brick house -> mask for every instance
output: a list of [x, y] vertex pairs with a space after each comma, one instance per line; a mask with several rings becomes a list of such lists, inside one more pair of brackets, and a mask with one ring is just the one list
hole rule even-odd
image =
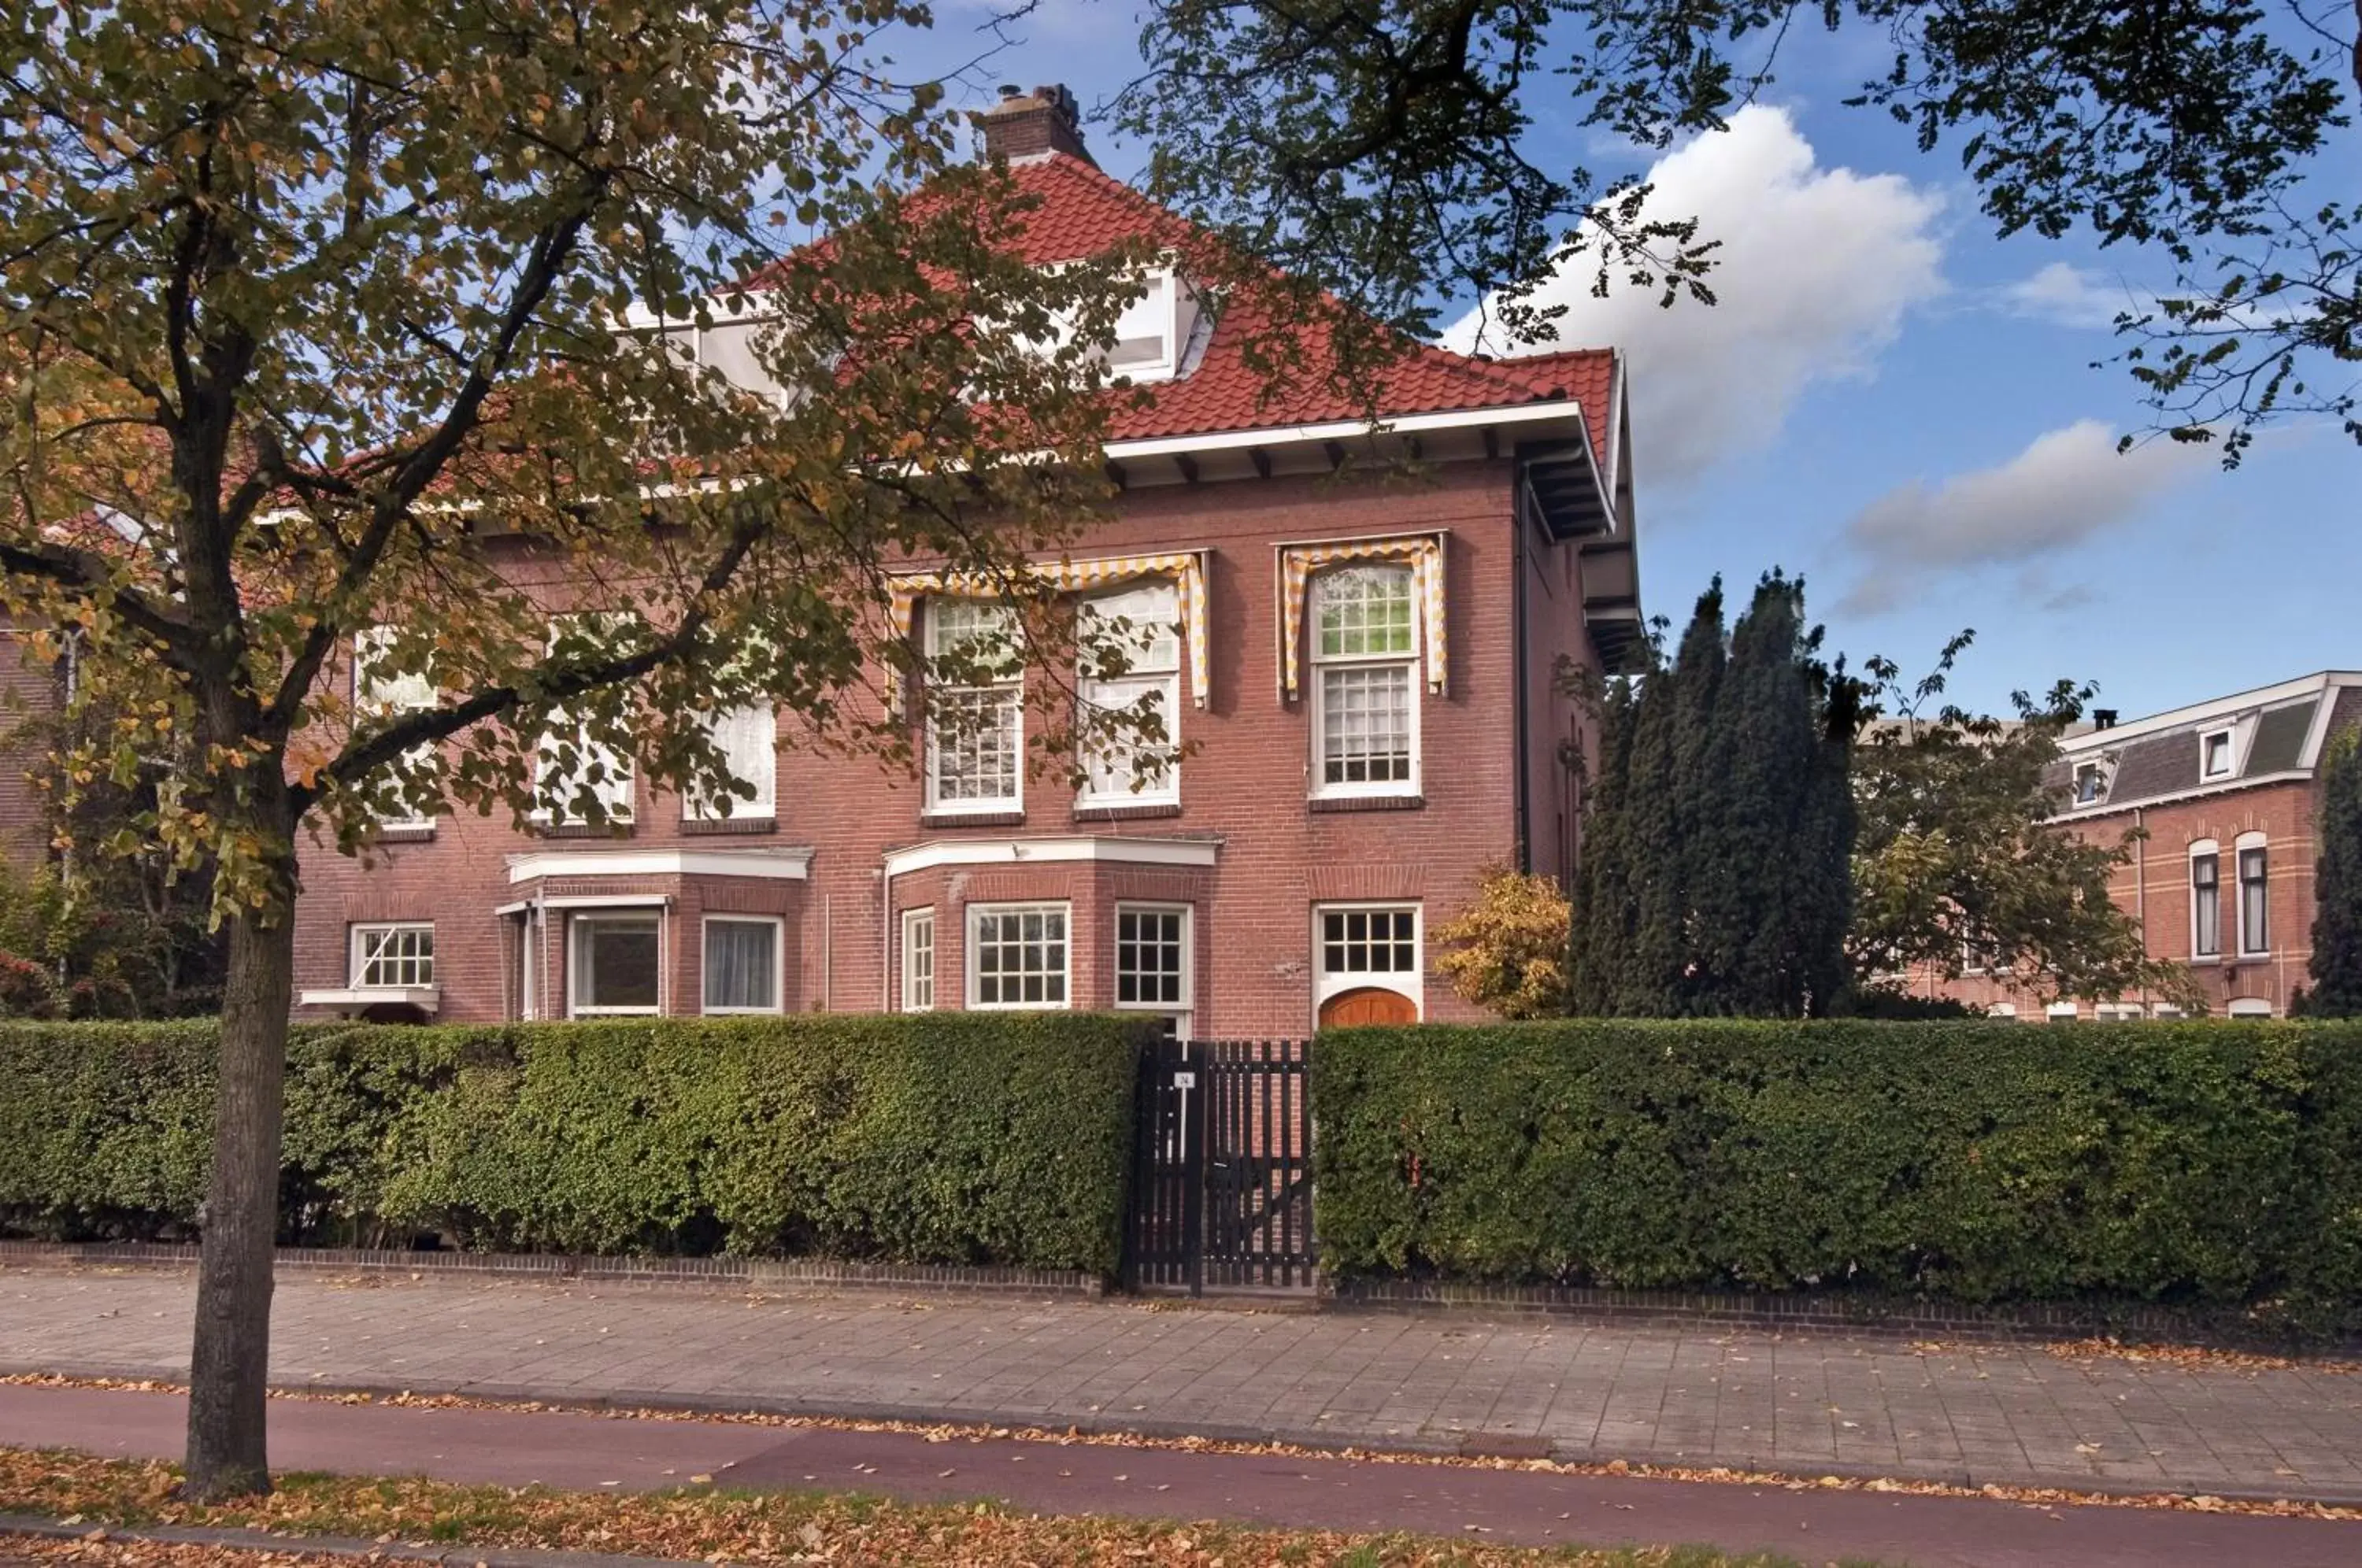
[[[2309, 985], [2319, 763], [2330, 736], [2362, 722], [2362, 672], [2331, 670], [2124, 723], [2105, 723], [2063, 740], [2052, 778], [2067, 801], [2055, 820], [2060, 829], [2114, 843], [2134, 829], [2145, 834], [2111, 882], [2112, 898], [2141, 923], [2149, 956], [2191, 965], [2215, 1016], [2284, 1016], [2293, 991]], [[1972, 971], [1959, 980], [1923, 987], [2008, 1018], [2122, 1020], [2172, 1010], [2149, 996], [2130, 996], [2102, 1003], [2046, 1003], [2003, 976]]]
[[[704, 806], [622, 777], [612, 796], [628, 833], [440, 815], [386, 827], [369, 864], [307, 846], [298, 915], [298, 1016], [506, 1018], [1004, 1007], [1139, 1008], [1198, 1036], [1300, 1035], [1322, 1020], [1468, 1016], [1430, 971], [1427, 933], [1464, 901], [1488, 861], [1568, 875], [1575, 851], [1574, 776], [1562, 759], [1589, 743], [1555, 684], [1562, 664], [1629, 669], [1642, 649], [1622, 360], [1605, 350], [1497, 362], [1424, 348], [1393, 378], [1378, 431], [1350, 399], [1317, 390], [1268, 404], [1229, 329], [1168, 270], [1120, 328], [1117, 361], [1157, 395], [1122, 425], [1107, 455], [1121, 491], [1111, 519], [1039, 569], [1097, 610], [1155, 630], [1128, 679], [1085, 698], [1153, 703], [1193, 752], [1148, 779], [1028, 775], [1023, 695], [1013, 681], [950, 693], [975, 724], [917, 739], [917, 777], [800, 747], [766, 709], [715, 719], [751, 799]], [[1010, 94], [981, 120], [988, 152], [1005, 156], [1043, 204], [1027, 223], [1028, 259], [1051, 265], [1173, 219], [1092, 164], [1063, 88]], [[914, 570], [896, 601], [926, 651], [974, 632], [995, 610]], [[1348, 457], [1370, 452], [1418, 458], [1413, 480]]]

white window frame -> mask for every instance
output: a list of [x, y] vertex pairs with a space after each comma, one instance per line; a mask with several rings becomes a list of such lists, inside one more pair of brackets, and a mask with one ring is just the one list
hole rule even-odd
[[[2235, 727], [2227, 726], [2203, 733], [2200, 738], [2202, 780], [2210, 781], [2235, 777], [2238, 764]], [[2209, 762], [2213, 745], [2218, 740], [2223, 744], [2224, 766], [2219, 769], [2210, 767]]]
[[[1353, 561], [1322, 570], [1308, 582], [1304, 619], [1310, 720], [1308, 769], [1309, 797], [1318, 800], [1377, 799], [1416, 797], [1421, 793], [1423, 776], [1422, 699], [1423, 616], [1416, 568], [1386, 561]], [[1408, 777], [1401, 780], [1327, 781], [1326, 776], [1326, 740], [1329, 719], [1326, 673], [1331, 669], [1391, 668], [1401, 670], [1407, 695]], [[1405, 580], [1409, 597], [1409, 646], [1407, 653], [1324, 655], [1321, 646], [1322, 598], [1329, 586], [1352, 574], [1380, 571]]]
[[2045, 1009], [2045, 1021], [2049, 1022], [2073, 1022], [2080, 1019], [2080, 1010], [2077, 1004], [2070, 999], [2048, 1003]]
[[[1123, 651], [1133, 656], [1134, 668], [1120, 676], [1101, 678], [1079, 673], [1076, 690], [1079, 701], [1103, 710], [1128, 710], [1153, 688], [1161, 694], [1166, 734], [1163, 743], [1153, 743], [1128, 730], [1114, 739], [1104, 756], [1081, 756], [1083, 781], [1076, 793], [1076, 805], [1092, 808], [1180, 803], [1180, 676], [1187, 629], [1180, 624], [1177, 584], [1170, 580], [1154, 580], [1082, 602], [1077, 619], [1124, 601], [1141, 602], [1161, 594], [1169, 618], [1169, 637], [1156, 640], [1170, 645], [1170, 663], [1160, 668], [1140, 668], [1145, 651], [1138, 646], [1144, 624], [1137, 614], [1116, 609], [1112, 613], [1133, 624], [1120, 640]], [[1160, 745], [1167, 753], [1162, 778], [1153, 787], [1132, 788], [1142, 748]], [[1110, 775], [1104, 788], [1092, 777], [1094, 761]], [[1120, 765], [1123, 777], [1112, 776]]]
[[2002, 1021], [2014, 1021], [2018, 1015], [2015, 1004], [2009, 1002], [1998, 1002], [1990, 1005], [1986, 1010], [1986, 1016], [1991, 1019]]
[[[1420, 1020], [1425, 1020], [1424, 986], [1426, 961], [1423, 904], [1418, 900], [1354, 900], [1314, 904], [1310, 930], [1315, 1019], [1320, 1008], [1334, 996], [1358, 989], [1385, 989], [1412, 999]], [[1330, 914], [1349, 914], [1355, 911], [1396, 913], [1407, 911], [1412, 916], [1413, 967], [1407, 974], [1397, 971], [1375, 972], [1340, 971], [1333, 975], [1325, 968], [1325, 918]]]
[[[620, 907], [568, 911], [564, 924], [563, 979], [568, 1018], [663, 1016], [669, 973], [667, 934], [668, 911], [661, 907]], [[594, 1006], [581, 1000], [583, 972], [577, 933], [584, 927], [600, 923], [653, 925], [657, 938], [657, 1004], [650, 1006]]]
[[[785, 921], [781, 916], [713, 911], [701, 916], [700, 933], [700, 975], [699, 998], [702, 1016], [779, 1015], [785, 1011]], [[716, 923], [761, 924], [771, 928], [771, 959], [774, 1003], [765, 1007], [734, 1007], [714, 1005], [708, 999], [710, 973], [707, 966], [710, 928]]]
[[[2232, 868], [2236, 889], [2237, 954], [2241, 958], [2268, 957], [2272, 952], [2269, 900], [2271, 867], [2268, 835], [2259, 830], [2238, 834], [2233, 845]], [[2258, 900], [2264, 938], [2260, 945], [2248, 945], [2249, 890], [2245, 870], [2246, 856], [2252, 853], [2262, 856], [2264, 876]]]
[[[2220, 845], [2212, 838], [2194, 841], [2188, 848], [2185, 882], [2190, 902], [2189, 926], [2190, 954], [2193, 961], [2218, 960], [2224, 955], [2222, 917], [2224, 907]], [[2194, 870], [2198, 862], [2210, 856], [2213, 861], [2214, 879], [2213, 883], [2214, 941], [2212, 950], [2202, 947], [2200, 940], [2199, 888]]]
[[[1064, 900], [1025, 900], [967, 904], [964, 912], [964, 953], [965, 1004], [968, 1010], [1001, 1010], [1022, 1011], [1067, 1010], [1073, 1009], [1076, 986], [1075, 932], [1071, 902]], [[1062, 999], [1056, 1002], [981, 1001], [981, 984], [979, 928], [984, 919], [1028, 913], [1056, 913], [1062, 919], [1064, 959]]]
[[2136, 1002], [2114, 1002], [2094, 1004], [2094, 1021], [2105, 1022], [2119, 1022], [2137, 1021], [2145, 1016], [2143, 1008]]
[[[396, 678], [389, 690], [380, 687], [370, 668], [383, 648], [398, 635], [396, 627], [373, 625], [358, 631], [352, 638], [352, 702], [356, 716], [378, 717], [392, 713], [425, 711], [436, 707], [440, 700], [430, 680], [423, 676]], [[376, 820], [381, 829], [415, 829], [434, 827], [439, 813], [434, 811], [414, 812], [412, 815], [388, 815]], [[433, 756], [440, 749], [431, 741], [408, 749], [405, 762]], [[414, 681], [422, 689], [400, 690]], [[414, 808], [422, 802], [412, 800], [404, 802]]]
[[[1026, 766], [1026, 738], [1023, 666], [1021, 658], [1012, 673], [986, 684], [929, 684], [924, 745], [924, 811], [931, 816], [992, 815], [1023, 812]], [[1011, 762], [1010, 794], [998, 797], [946, 800], [942, 795], [944, 749], [935, 712], [938, 700], [970, 698], [988, 694], [1010, 708]], [[944, 604], [977, 602], [933, 598], [923, 607], [925, 646], [930, 661], [937, 655]], [[1003, 606], [1010, 621], [1011, 657], [1018, 657], [1015, 610]]]
[[2232, 999], [2226, 1005], [2225, 1015], [2232, 1019], [2268, 1019], [2274, 1016], [2273, 1003], [2268, 999], [2247, 997]]
[[[2079, 807], [2103, 803], [2109, 782], [2103, 766], [2096, 761], [2077, 764], [2073, 778], [2073, 804]], [[2084, 783], [2087, 778], [2092, 782], [2092, 789], [2088, 797], [2084, 791]]]
[[760, 821], [777, 818], [777, 719], [775, 706], [767, 700], [702, 716], [710, 738], [724, 724], [746, 717], [769, 738], [769, 745], [759, 750], [757, 777], [737, 780], [754, 785], [756, 792], [751, 800], [728, 792], [709, 800], [694, 790], [683, 790], [680, 802], [683, 822]]
[[[934, 907], [927, 906], [902, 911], [900, 927], [900, 1010], [906, 1012], [929, 1012], [934, 1009], [939, 955], [938, 933]], [[915, 960], [922, 951], [926, 956], [925, 975], [919, 975]], [[917, 940], [917, 933], [923, 926], [926, 939], [922, 946]], [[922, 985], [924, 991], [924, 999], [918, 999]]]
[[[435, 929], [433, 922], [376, 922], [353, 923], [348, 930], [348, 973], [350, 988], [357, 990], [403, 991], [435, 988], [433, 950]], [[370, 956], [364, 954], [365, 940], [370, 936], [393, 936], [424, 933], [429, 947], [424, 958], [426, 967], [426, 977], [414, 981], [369, 983], [364, 977]], [[415, 964], [420, 961], [418, 955], [379, 957], [381, 962]]]
[[[605, 825], [611, 827], [631, 825], [636, 823], [637, 760], [633, 755], [590, 740], [583, 721], [566, 712], [552, 714], [535, 744], [535, 805], [527, 819], [535, 823], [557, 826], [586, 825], [590, 820], [572, 808], [579, 793], [569, 774], [563, 801], [553, 797], [548, 788], [555, 767], [555, 745], [570, 728], [570, 739], [581, 766], [603, 757], [609, 778], [596, 790], [610, 801]], [[550, 629], [548, 646], [556, 647], [564, 624], [589, 619], [603, 626], [618, 624], [620, 618], [607, 612], [589, 612], [558, 617]]]
[[[1175, 1038], [1185, 1040], [1197, 1038], [1194, 1030], [1195, 1011], [1194, 906], [1177, 903], [1123, 900], [1115, 904], [1115, 921], [1110, 935], [1111, 1006], [1118, 1011], [1135, 1011], [1175, 1019]], [[1176, 1003], [1121, 1000], [1121, 925], [1125, 915], [1178, 915], [1179, 999]]]

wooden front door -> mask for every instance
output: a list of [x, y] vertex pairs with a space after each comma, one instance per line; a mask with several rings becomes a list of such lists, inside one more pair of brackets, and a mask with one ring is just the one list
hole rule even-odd
[[1418, 1021], [1418, 1008], [1411, 999], [1395, 991], [1374, 988], [1364, 988], [1342, 992], [1328, 999], [1319, 1009], [1318, 1021], [1321, 1028], [1369, 1025], [1409, 1024]]

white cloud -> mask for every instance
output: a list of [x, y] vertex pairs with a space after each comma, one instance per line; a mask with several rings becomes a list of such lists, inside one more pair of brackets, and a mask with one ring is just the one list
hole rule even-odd
[[[1553, 347], [1618, 346], [1629, 351], [1635, 446], [1643, 480], [1654, 487], [1679, 485], [1732, 452], [1771, 446], [1800, 394], [1816, 381], [1868, 376], [1912, 306], [1943, 293], [1940, 242], [1934, 232], [1942, 201], [1899, 176], [1822, 168], [1786, 109], [1749, 105], [1732, 117], [1726, 131], [1703, 134], [1663, 157], [1650, 171], [1650, 215], [1699, 218], [1704, 237], [1722, 241], [1707, 281], [1718, 299], [1710, 308], [1686, 300], [1661, 309], [1655, 292], [1618, 286], [1604, 301], [1590, 294], [1596, 266], [1580, 260], [1544, 285], [1535, 303], [1566, 305]], [[1444, 337], [1456, 347], [1481, 347], [1482, 311], [1459, 321]]]
[[2122, 312], [2144, 313], [2154, 308], [2155, 297], [2138, 293], [2123, 281], [2064, 262], [2051, 262], [2031, 275], [1998, 291], [1999, 303], [2009, 314], [2072, 328], [2111, 328]]
[[1948, 573], [1997, 565], [2029, 567], [2136, 517], [2150, 501], [2207, 463], [2204, 449], [2156, 441], [2120, 454], [2114, 434], [2101, 421], [2085, 419], [2038, 436], [2021, 452], [1998, 466], [1956, 475], [1933, 487], [1917, 480], [1894, 488], [1864, 507], [1847, 525], [1845, 541], [1866, 563], [1839, 609], [1863, 614], [1891, 610], [1919, 593], [1951, 591]]

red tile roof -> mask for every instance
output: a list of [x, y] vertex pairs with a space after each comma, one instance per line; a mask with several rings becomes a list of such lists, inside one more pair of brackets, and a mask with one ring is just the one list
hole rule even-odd
[[[1253, 304], [1240, 300], [1219, 322], [1200, 360], [1182, 378], [1152, 386], [1147, 406], [1128, 411], [1117, 419], [1114, 439], [1135, 439], [1233, 432], [1359, 419], [1367, 410], [1363, 397], [1318, 375], [1302, 376], [1275, 390], [1245, 359], [1244, 346], [1262, 324]], [[1581, 409], [1606, 482], [1615, 365], [1613, 350], [1583, 349], [1505, 360], [1465, 356], [1421, 344], [1380, 374], [1380, 411], [1390, 417], [1570, 400]], [[1080, 159], [1055, 153], [1012, 170], [1021, 186], [1043, 203], [1024, 218], [1024, 255], [1036, 265], [1077, 259], [1138, 236], [1176, 245], [1195, 232], [1186, 221]], [[1320, 364], [1319, 344], [1308, 344], [1309, 364]], [[1305, 329], [1325, 338], [1325, 327]]]

